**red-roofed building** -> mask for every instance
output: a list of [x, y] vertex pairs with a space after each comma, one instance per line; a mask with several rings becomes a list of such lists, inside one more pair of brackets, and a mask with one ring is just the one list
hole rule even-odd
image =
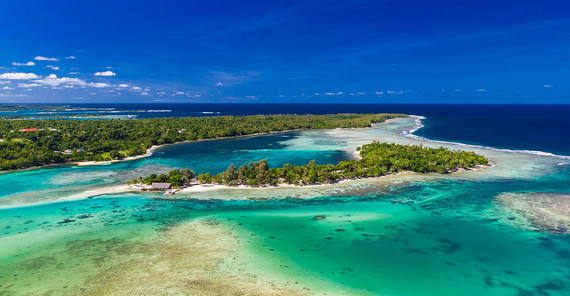
[[27, 132], [38, 131], [38, 129], [36, 128], [31, 128], [27, 129], [23, 129], [19, 130], [21, 132]]

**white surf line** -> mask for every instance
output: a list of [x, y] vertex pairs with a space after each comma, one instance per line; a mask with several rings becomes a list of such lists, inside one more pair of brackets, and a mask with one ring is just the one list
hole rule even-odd
[[[502, 152], [534, 155], [545, 156], [566, 160], [570, 160], [570, 156], [561, 155], [557, 155], [552, 153], [540, 151], [528, 150], [517, 150], [498, 148], [491, 147], [487, 146], [468, 144], [456, 142], [447, 141], [433, 140], [415, 135], [413, 133], [420, 129], [424, 127], [422, 120], [427, 118], [423, 116], [410, 115], [410, 117], [414, 118], [414, 126], [407, 130], [402, 131], [401, 134], [406, 137], [422, 141], [425, 141], [435, 143], [448, 144], [461, 146]], [[563, 165], [568, 163], [562, 163], [558, 165]]]

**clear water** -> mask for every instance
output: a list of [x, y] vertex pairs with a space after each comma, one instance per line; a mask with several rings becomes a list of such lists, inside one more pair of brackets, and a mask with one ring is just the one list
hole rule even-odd
[[510, 211], [496, 201], [501, 193], [544, 192], [554, 194], [570, 194], [570, 167], [562, 163], [569, 161], [560, 157], [444, 144], [451, 148], [472, 149], [491, 158], [496, 167], [479, 171], [452, 175], [405, 175], [377, 180], [370, 179], [318, 188], [288, 188], [253, 190], [223, 190], [174, 195], [178, 200], [158, 200], [159, 194], [118, 194], [61, 202], [65, 198], [103, 186], [118, 184], [141, 174], [168, 170], [174, 167], [189, 167], [195, 170], [221, 171], [230, 162], [238, 164], [267, 157], [271, 166], [286, 163], [303, 164], [314, 158], [319, 163], [331, 163], [351, 157], [353, 148], [374, 139], [392, 142], [438, 146], [443, 144], [401, 136], [401, 131], [412, 128], [414, 120], [398, 120], [370, 129], [297, 132], [219, 141], [206, 141], [165, 147], [149, 158], [104, 166], [55, 168], [25, 171], [0, 175], [2, 187], [0, 218], [0, 294], [18, 295], [30, 292], [60, 294], [69, 286], [80, 285], [114, 263], [103, 260], [104, 254], [120, 253], [128, 258], [130, 253], [119, 248], [153, 237], [165, 227], [200, 219], [214, 219], [240, 239], [241, 252], [250, 256], [246, 269], [261, 276], [269, 274], [316, 291], [330, 294], [429, 295], [567, 295], [570, 290], [570, 237], [566, 234], [551, 234], [548, 228], [535, 226], [521, 214]]

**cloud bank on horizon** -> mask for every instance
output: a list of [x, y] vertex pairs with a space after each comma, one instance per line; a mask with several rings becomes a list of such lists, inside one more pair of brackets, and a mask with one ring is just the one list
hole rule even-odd
[[396, 0], [374, 1], [362, 0], [335, 2], [321, 0], [272, 2], [268, 1], [165, 1], [158, 4], [151, 0], [100, 1], [95, 5], [81, 1], [33, 1], [7, 1], [0, 12], [0, 45], [0, 102], [80, 103], [85, 102], [283, 102], [306, 103], [335, 102], [388, 103], [570, 103], [570, 37], [570, 2], [565, 0], [535, 1], [434, 1]]

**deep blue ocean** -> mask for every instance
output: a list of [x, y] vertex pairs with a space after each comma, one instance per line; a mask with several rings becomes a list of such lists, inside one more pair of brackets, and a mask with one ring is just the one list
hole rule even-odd
[[[540, 151], [570, 156], [570, 105], [516, 105], [416, 104], [70, 104], [76, 107], [105, 108], [114, 108], [113, 115], [130, 115], [137, 118], [204, 116], [271, 114], [319, 114], [342, 113], [401, 113], [424, 116], [423, 127], [415, 135], [435, 140], [440, 140], [510, 149]], [[132, 112], [132, 110], [143, 110], [146, 112]]]

